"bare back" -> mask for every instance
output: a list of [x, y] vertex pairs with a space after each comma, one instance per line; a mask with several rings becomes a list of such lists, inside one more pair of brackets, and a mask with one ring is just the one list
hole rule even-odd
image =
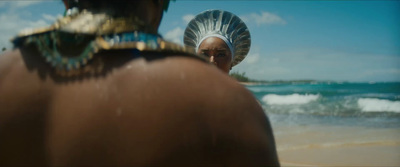
[[269, 165], [279, 165], [271, 128], [267, 118], [250, 92], [214, 67], [194, 59], [178, 56], [148, 60], [140, 57], [127, 61], [115, 56], [105, 59], [110, 68], [104, 75], [100, 75], [67, 79], [51, 74], [50, 69], [37, 56], [35, 51], [29, 48], [9, 52], [0, 58], [0, 166], [13, 164], [24, 165], [132, 165], [138, 166], [171, 165], [236, 165], [240, 166]]

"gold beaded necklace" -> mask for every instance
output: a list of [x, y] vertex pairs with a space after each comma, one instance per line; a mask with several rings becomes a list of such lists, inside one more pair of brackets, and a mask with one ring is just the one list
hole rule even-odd
[[50, 27], [32, 30], [23, 31], [15, 38], [11, 40], [17, 47], [22, 45], [35, 44], [45, 61], [53, 67], [60, 74], [69, 75], [82, 73], [76, 71], [85, 71], [84, 68], [94, 57], [99, 51], [114, 50], [128, 50], [130, 49], [141, 52], [166, 52], [186, 55], [197, 58], [204, 61], [207, 61], [205, 57], [200, 56], [196, 54], [193, 48], [187, 48], [180, 45], [163, 40], [161, 36], [153, 33], [149, 33], [150, 28], [146, 26], [138, 18], [115, 18], [103, 13], [94, 13], [84, 10], [84, 11], [64, 17], [59, 19]]

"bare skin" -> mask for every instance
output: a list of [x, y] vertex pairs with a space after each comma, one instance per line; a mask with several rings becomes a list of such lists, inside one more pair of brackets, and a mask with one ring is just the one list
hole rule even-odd
[[162, 55], [157, 56], [149, 54], [134, 59], [128, 52], [109, 52], [96, 55], [95, 60], [102, 60], [105, 64], [105, 69], [100, 75], [85, 75], [67, 78], [55, 74], [33, 46], [26, 46], [6, 53], [0, 57], [0, 166], [20, 165], [41, 166], [76, 166], [87, 165], [134, 166], [198, 166], [221, 165], [230, 166], [279, 165], [273, 136], [269, 121], [261, 108], [250, 92], [215, 67], [195, 59], [181, 56], [166, 57]]
[[202, 54], [207, 56], [208, 58], [209, 56], [209, 61], [214, 64], [220, 69], [226, 73], [230, 73], [229, 72], [231, 68], [232, 54], [227, 44], [221, 39], [217, 37], [210, 37], [206, 39], [200, 44], [198, 51], [198, 54]]
[[[72, 81], [61, 81], [57, 78], [47, 76], [43, 78], [38, 70], [28, 70], [29, 66], [51, 71], [40, 59], [23, 59], [19, 49], [0, 57], [0, 75], [0, 131], [2, 138], [0, 153], [0, 165], [77, 165], [135, 165], [139, 166], [172, 164], [179, 165], [210, 165], [278, 165], [273, 136], [268, 120], [252, 95], [235, 81], [211, 66], [191, 58], [177, 57], [166, 58], [148, 61], [142, 58], [135, 59], [115, 68], [105, 76], [84, 78]], [[118, 57], [106, 61], [111, 64], [119, 64]]]

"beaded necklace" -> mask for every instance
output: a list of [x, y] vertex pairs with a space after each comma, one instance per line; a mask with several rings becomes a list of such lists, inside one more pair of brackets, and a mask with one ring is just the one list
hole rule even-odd
[[[205, 57], [198, 56], [195, 52], [193, 48], [187, 48], [180, 45], [163, 40], [161, 36], [157, 34], [149, 33], [148, 29], [139, 20], [130, 18], [113, 18], [105, 14], [94, 14], [87, 11], [78, 13], [61, 18], [54, 24], [49, 27], [40, 29], [24, 31], [11, 41], [17, 46], [31, 44], [35, 44], [46, 62], [59, 73], [65, 74], [72, 73], [76, 73], [88, 64], [94, 58], [95, 54], [101, 51], [112, 50], [133, 50], [141, 52], [171, 52], [177, 54], [183, 54], [198, 58], [206, 62]], [[71, 50], [76, 52], [71, 53]]]

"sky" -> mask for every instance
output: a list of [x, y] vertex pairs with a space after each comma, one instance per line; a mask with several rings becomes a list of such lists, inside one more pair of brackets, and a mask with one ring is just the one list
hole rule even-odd
[[[169, 10], [165, 13], [158, 32], [167, 40], [183, 44], [183, 34], [188, 22], [196, 15], [208, 9], [219, 9], [228, 11], [240, 17], [248, 27], [251, 35], [252, 44], [248, 56], [239, 64], [232, 68], [231, 72], [245, 72], [249, 78], [260, 80], [293, 80], [302, 79], [325, 80], [359, 82], [385, 82], [400, 81], [400, 1], [314, 1], [310, 0], [304, 1], [261, 1], [244, 0], [226, 1], [177, 0], [170, 4]], [[42, 27], [50, 24], [65, 11], [63, 5], [60, 1], [47, 0], [43, 1], [1, 0], [0, 5], [0, 47], [12, 48], [8, 40], [21, 30], [31, 27]]]

